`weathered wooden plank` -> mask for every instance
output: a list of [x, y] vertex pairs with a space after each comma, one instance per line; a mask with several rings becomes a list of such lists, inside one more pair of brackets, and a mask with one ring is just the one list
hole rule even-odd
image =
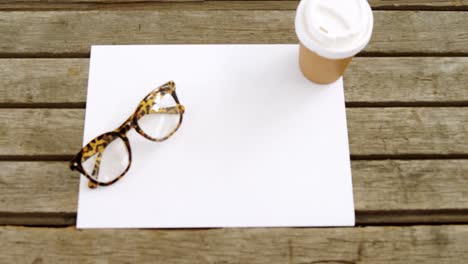
[[86, 99], [86, 95], [88, 72], [88, 59], [2, 59], [0, 62], [0, 94], [2, 95], [0, 99], [0, 105], [5, 104], [42, 104], [46, 103], [53, 104], [63, 104], [68, 103], [72, 105], [80, 104], [84, 105]]
[[468, 1], [466, 0], [407, 0], [368, 0], [371, 6], [375, 8], [400, 9], [417, 8], [424, 9], [443, 8], [441, 7], [452, 8], [460, 8], [468, 6]]
[[[196, 43], [296, 43], [297, 39], [293, 27], [294, 10], [266, 11], [255, 10], [251, 11], [226, 10], [214, 11], [190, 11], [175, 9], [174, 10], [134, 11], [72, 11], [28, 12], [0, 12], [0, 34], [2, 38], [0, 45], [0, 55], [4, 57], [19, 56], [88, 56], [91, 44], [143, 44]], [[365, 51], [378, 54], [428, 54], [464, 54], [468, 52], [468, 28], [466, 24], [468, 12], [375, 11], [375, 26], [372, 41]]]
[[468, 83], [468, 58], [437, 58], [433, 57], [425, 58], [359, 58], [354, 58], [349, 68], [345, 74], [344, 79], [346, 101], [351, 104], [356, 103], [379, 103], [388, 105], [392, 103], [397, 106], [406, 103], [425, 103], [442, 104], [446, 102], [454, 104], [461, 103], [465, 106], [468, 101], [468, 89], [466, 89], [466, 83]]
[[352, 108], [347, 110], [350, 149], [352, 155], [379, 155], [380, 153], [389, 155], [420, 154], [432, 154], [436, 155], [445, 154], [465, 154], [468, 149], [468, 108], [396, 108], [366, 109]]
[[81, 146], [81, 138], [83, 129], [84, 117], [84, 110], [66, 109], [56, 109], [52, 110], [48, 109], [0, 109], [0, 116], [0, 148], [0, 155], [70, 155]]
[[[468, 222], [468, 160], [413, 160], [409, 161], [395, 160], [373, 161], [353, 161], [352, 170], [357, 224], [394, 223], [413, 223]], [[19, 225], [67, 225], [74, 224], [75, 219], [78, 193], [78, 173], [69, 171], [67, 162], [22, 162], [0, 161], [0, 192], [3, 196], [0, 200], [0, 224]]]
[[16, 162], [0, 161], [0, 188], [1, 192], [0, 205], [0, 214], [11, 213], [21, 214], [32, 213], [75, 213], [76, 209], [79, 185], [78, 184], [79, 174], [69, 170], [67, 162]]
[[431, 210], [468, 209], [468, 160], [400, 160], [362, 161], [352, 160], [353, 186], [356, 210], [361, 211], [365, 211], [410, 210], [414, 211]]
[[[468, 150], [468, 107], [450, 107], [448, 108], [347, 108], [349, 138], [351, 154], [356, 156], [383, 155], [466, 155]], [[0, 155], [4, 156], [41, 155], [72, 155], [80, 148], [82, 141], [84, 110], [80, 109], [0, 109]]]
[[303, 228], [299, 229], [287, 228], [264, 229], [260, 228], [244, 229], [167, 230], [103, 229], [77, 231], [73, 228], [36, 228], [0, 227], [0, 262], [5, 263], [177, 263], [246, 263], [259, 264], [282, 263], [296, 264], [313, 263], [374, 263], [416, 263], [422, 261], [426, 263], [461, 263], [468, 258], [468, 225], [446, 225], [441, 226], [375, 227], [353, 228]]
[[[468, 105], [468, 90], [465, 85], [468, 81], [468, 57], [442, 58], [435, 57], [423, 58], [365, 58], [359, 57], [354, 59], [345, 75], [346, 100], [348, 104], [390, 105], [394, 106], [411, 104], [422, 105]], [[85, 102], [88, 73], [88, 59], [0, 59], [0, 105], [7, 106], [24, 106], [58, 105], [66, 107], [79, 105], [83, 106]]]

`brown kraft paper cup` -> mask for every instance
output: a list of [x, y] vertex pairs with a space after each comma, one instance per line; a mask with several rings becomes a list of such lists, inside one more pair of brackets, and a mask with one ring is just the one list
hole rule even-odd
[[352, 57], [341, 59], [330, 59], [322, 57], [316, 53], [308, 49], [300, 42], [299, 59], [300, 68], [305, 77], [314, 82], [318, 84], [328, 84], [333, 82], [339, 79], [343, 74], [348, 65], [352, 59]]

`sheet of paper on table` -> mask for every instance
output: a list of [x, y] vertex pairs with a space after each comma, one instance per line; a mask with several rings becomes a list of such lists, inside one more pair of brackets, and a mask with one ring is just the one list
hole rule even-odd
[[298, 66], [298, 45], [155, 45], [151, 46], [92, 46], [84, 136], [84, 143], [103, 133], [117, 128], [135, 109], [142, 98], [153, 89], [170, 80], [176, 81], [178, 97], [186, 109], [182, 126], [175, 135], [166, 141], [158, 143], [147, 140], [133, 130], [128, 134], [133, 154], [131, 168], [124, 178], [111, 186], [88, 190], [86, 177], [81, 176], [77, 224], [78, 228], [113, 228], [120, 227], [165, 228], [289, 226], [354, 226], [354, 209], [343, 85], [341, 79], [330, 85], [315, 85], [303, 77]]

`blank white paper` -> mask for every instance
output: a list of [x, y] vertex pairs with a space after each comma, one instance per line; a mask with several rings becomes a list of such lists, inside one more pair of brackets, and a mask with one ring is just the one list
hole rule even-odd
[[132, 165], [127, 174], [119, 181], [111, 186], [88, 190], [86, 178], [82, 176], [80, 185], [77, 226], [81, 228], [170, 228], [311, 226], [354, 226], [354, 209], [343, 85], [342, 79], [330, 85], [317, 85], [310, 82], [301, 73], [298, 64], [298, 45], [155, 45], [150, 46], [93, 46], [91, 54], [84, 134], [84, 144], [101, 134], [115, 129], [131, 115], [142, 98], [155, 88], [170, 80], [176, 81], [178, 97], [186, 109], [181, 127], [174, 136], [160, 143], [147, 140], [133, 130], [128, 135], [132, 150]]

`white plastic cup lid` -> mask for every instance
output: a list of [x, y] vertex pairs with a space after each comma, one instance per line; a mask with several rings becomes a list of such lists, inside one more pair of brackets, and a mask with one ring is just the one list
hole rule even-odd
[[366, 46], [370, 40], [373, 27], [373, 14], [367, 0], [301, 0], [296, 13], [295, 26], [297, 35], [301, 43], [309, 49], [324, 57], [332, 59], [339, 59], [348, 58], [354, 56]]

